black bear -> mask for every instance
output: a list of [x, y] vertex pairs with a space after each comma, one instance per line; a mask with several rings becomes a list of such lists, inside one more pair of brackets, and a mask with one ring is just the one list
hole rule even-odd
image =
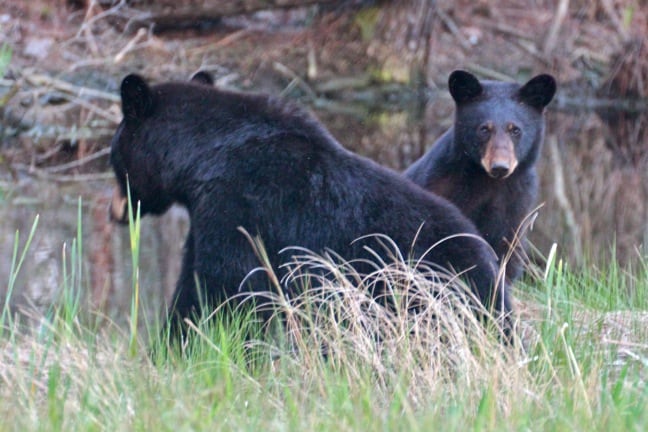
[[[405, 176], [421, 186], [451, 201], [471, 220], [502, 260], [508, 252], [520, 224], [530, 211], [536, 199], [538, 188], [536, 164], [544, 137], [544, 109], [551, 101], [556, 91], [556, 82], [552, 76], [544, 74], [536, 76], [523, 85], [494, 81], [480, 81], [472, 74], [461, 70], [452, 72], [449, 78], [449, 90], [456, 104], [454, 125], [438, 139], [431, 149], [404, 172]], [[520, 254], [524, 238], [520, 240], [506, 267], [507, 280], [511, 281], [520, 276], [523, 268]]]
[[[180, 276], [169, 313], [172, 332], [182, 334], [181, 320], [192, 315], [205, 300], [210, 306], [245, 291], [266, 291], [269, 286], [265, 275], [248, 275], [261, 264], [240, 227], [262, 240], [273, 268], [282, 272], [280, 252], [287, 247], [300, 246], [316, 252], [333, 250], [346, 260], [372, 258], [365, 246], [380, 250], [371, 240], [353, 241], [362, 236], [379, 233], [390, 236], [406, 257], [423, 257], [430, 262], [464, 272], [478, 299], [485, 305], [492, 306], [498, 316], [506, 317], [512, 309], [505, 285], [497, 283], [497, 259], [471, 222], [451, 203], [420, 188], [399, 175], [343, 148], [314, 117], [294, 105], [271, 96], [222, 91], [208, 85], [213, 81], [206, 73], [200, 73], [190, 82], [173, 82], [150, 86], [138, 75], [128, 75], [121, 84], [123, 118], [112, 140], [110, 160], [118, 183], [111, 207], [111, 217], [118, 222], [127, 222], [126, 194], [129, 187], [132, 203], [139, 202], [141, 214], [162, 214], [175, 202], [187, 208], [190, 220]], [[434, 244], [447, 237], [463, 233], [469, 235], [450, 238], [428, 251]]]

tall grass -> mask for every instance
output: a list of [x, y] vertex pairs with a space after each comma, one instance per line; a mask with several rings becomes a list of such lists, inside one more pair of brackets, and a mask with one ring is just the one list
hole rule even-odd
[[15, 232], [14, 239], [9, 276], [6, 292], [5, 302], [2, 308], [2, 312], [0, 315], [0, 337], [4, 336], [5, 325], [11, 325], [11, 314], [9, 309], [16, 282], [27, 253], [32, 242], [38, 225], [39, 215], [36, 215], [26, 241], [21, 252], [19, 252], [20, 240], [20, 235], [19, 230]]
[[[12, 56], [12, 50], [11, 46], [4, 42], [0, 47], [0, 78], [3, 78], [10, 63]], [[4, 105], [5, 99], [0, 100], [0, 107]]]
[[68, 248], [67, 242], [63, 244], [62, 259], [62, 288], [60, 291], [60, 300], [52, 305], [48, 314], [55, 319], [60, 319], [69, 329], [74, 325], [81, 311], [81, 299], [84, 288], [85, 278], [83, 272], [83, 239], [82, 216], [82, 200], [80, 196], [77, 205], [77, 216], [76, 235]]
[[[573, 270], [551, 254], [543, 278], [525, 281], [517, 291], [521, 336], [514, 347], [506, 346], [474, 317], [455, 277], [399, 260], [377, 264], [371, 275], [358, 275], [351, 264], [332, 254], [320, 255], [293, 248], [285, 280], [275, 279], [273, 290], [255, 299], [258, 306], [275, 314], [264, 326], [243, 307], [225, 306], [190, 323], [191, 341], [179, 351], [151, 358], [141, 350], [133, 350], [133, 340], [142, 343], [136, 330], [110, 326], [92, 329], [78, 319], [47, 320], [47, 331], [19, 332], [5, 321], [8, 331], [0, 335], [0, 430], [492, 430], [644, 430], [648, 427], [646, 377], [648, 362], [648, 314], [638, 299], [645, 299], [648, 282], [640, 270], [628, 275], [613, 265], [602, 269]], [[80, 283], [62, 283], [62, 290], [88, 289], [83, 278]], [[606, 285], [619, 299], [602, 303]], [[265, 253], [258, 248], [262, 271], [275, 275], [264, 262]], [[380, 288], [388, 300], [382, 302], [371, 293]], [[83, 275], [82, 268], [69, 268], [66, 274]], [[63, 302], [76, 302], [76, 295], [62, 295]], [[290, 286], [302, 289], [300, 295], [288, 295]], [[15, 248], [13, 261], [21, 263], [19, 250]], [[81, 266], [81, 260], [70, 259], [70, 267]], [[71, 250], [82, 251], [78, 237]], [[79, 308], [62, 305], [78, 316]], [[75, 331], [68, 331], [66, 322], [73, 322]], [[134, 298], [132, 313], [136, 313], [138, 300]], [[148, 334], [160, 334], [155, 325]], [[413, 303], [417, 313], [407, 313]], [[160, 340], [154, 346], [166, 349]]]
[[128, 217], [128, 224], [133, 275], [132, 278], [132, 293], [130, 313], [130, 327], [129, 352], [132, 356], [136, 355], [138, 343], [137, 339], [138, 331], [140, 292], [140, 278], [139, 259], [141, 232], [140, 209], [140, 201], [137, 202], [136, 210], [134, 212], [133, 208], [129, 183], [127, 183]]

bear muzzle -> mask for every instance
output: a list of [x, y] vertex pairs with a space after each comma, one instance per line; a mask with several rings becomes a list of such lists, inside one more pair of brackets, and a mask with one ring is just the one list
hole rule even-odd
[[124, 224], [128, 223], [128, 211], [127, 213], [128, 205], [127, 198], [123, 195], [119, 186], [115, 186], [113, 192], [111, 202], [109, 208], [109, 216], [111, 221], [119, 223]]
[[515, 170], [518, 164], [514, 149], [513, 143], [508, 140], [504, 142], [487, 143], [486, 151], [481, 160], [481, 165], [490, 177], [497, 179], [504, 179], [511, 175]]

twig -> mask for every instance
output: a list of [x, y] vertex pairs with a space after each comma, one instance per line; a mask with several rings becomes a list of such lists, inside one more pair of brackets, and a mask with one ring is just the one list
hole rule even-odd
[[42, 154], [38, 154], [34, 155], [35, 162], [40, 164], [46, 161], [53, 156], [58, 154], [61, 150], [61, 146], [60, 145], [58, 146], [54, 146]]
[[592, 64], [592, 60], [601, 64], [602, 65], [596, 68], [597, 73], [604, 74], [607, 72], [609, 66], [610, 60], [609, 55], [603, 52], [598, 52], [587, 48], [583, 46], [579, 46], [574, 49], [570, 54], [570, 61], [574, 61], [580, 59], [582, 59]]
[[546, 55], [541, 51], [534, 42], [523, 39], [516, 39], [512, 41], [512, 42], [531, 55], [535, 57], [540, 61], [548, 65], [550, 62]]
[[350, 115], [362, 119], [367, 118], [369, 114], [366, 106], [361, 104], [356, 104], [340, 101], [338, 102], [330, 99], [322, 98], [317, 98], [312, 103], [313, 107], [331, 113], [342, 115]]
[[611, 344], [620, 346], [631, 347], [637, 348], [648, 349], [648, 344], [643, 343], [639, 343], [631, 341], [624, 340], [620, 340], [610, 339], [605, 337], [601, 340], [603, 344]]
[[543, 52], [547, 55], [551, 53], [555, 47], [560, 29], [565, 18], [567, 14], [569, 5], [569, 0], [560, 0], [554, 16], [552, 22], [550, 29], [544, 43]]
[[81, 166], [85, 164], [109, 154], [111, 150], [110, 147], [106, 147], [90, 155], [80, 159], [71, 162], [49, 167], [45, 168], [45, 171], [49, 173], [54, 173]]
[[487, 78], [491, 78], [497, 80], [510, 82], [515, 80], [509, 76], [489, 68], [487, 68], [476, 63], [467, 63], [467, 68]]
[[273, 67], [275, 70], [288, 77], [292, 80], [288, 85], [282, 92], [283, 95], [296, 85], [299, 87], [307, 94], [309, 98], [313, 100], [317, 98], [316, 94], [309, 85], [294, 72], [284, 65], [278, 62], [274, 62]]
[[507, 24], [493, 22], [489, 20], [479, 18], [475, 21], [482, 27], [488, 28], [505, 36], [513, 43], [529, 53], [543, 62], [547, 62], [548, 61], [546, 57], [541, 51], [536, 44], [537, 41], [534, 38], [530, 37], [528, 32], [526, 33], [516, 28], [506, 25]]
[[436, 11], [439, 17], [446, 26], [450, 31], [457, 39], [460, 44], [464, 49], [468, 50], [472, 47], [470, 43], [461, 32], [455, 22], [443, 11], [438, 7]]
[[111, 172], [106, 172], [90, 174], [57, 175], [49, 173], [45, 170], [28, 165], [16, 163], [11, 166], [18, 171], [22, 171], [37, 178], [64, 183], [71, 182], [78, 182], [101, 181], [113, 179], [115, 175]]
[[335, 78], [325, 82], [320, 83], [316, 85], [316, 90], [321, 93], [326, 93], [335, 92], [343, 90], [349, 90], [365, 88], [370, 84], [371, 78], [366, 74], [358, 76]]
[[102, 99], [117, 103], [121, 101], [118, 95], [91, 88], [74, 85], [66, 81], [40, 74], [30, 74], [28, 73], [23, 76], [28, 82], [35, 86], [50, 86], [58, 90], [76, 95], [80, 98], [85, 96], [85, 97]]
[[245, 28], [234, 32], [213, 43], [211, 43], [187, 49], [187, 53], [195, 55], [197, 54], [201, 54], [206, 51], [214, 50], [225, 47], [229, 45], [247, 35], [252, 32], [247, 28]]
[[617, 32], [621, 38], [625, 43], [629, 38], [627, 30], [624, 27], [621, 20], [616, 13], [614, 8], [614, 4], [609, 0], [600, 0], [603, 8], [610, 19]]
[[[113, 15], [117, 15], [119, 10], [123, 8], [128, 8], [125, 0], [120, 0], [119, 3], [104, 11], [97, 14], [92, 17], [87, 13], [76, 35], [75, 39], [80, 37], [82, 33], [86, 31], [86, 28], [90, 29], [94, 24], [96, 22], [106, 17]], [[94, 7], [96, 2], [93, 0], [88, 8], [89, 10]]]
[[619, 355], [626, 355], [627, 357], [631, 357], [633, 360], [641, 362], [644, 367], [648, 367], [648, 359], [637, 354], [627, 349], [620, 349], [618, 352]]
[[[101, 57], [100, 51], [93, 34], [91, 26], [82, 25], [78, 33], [83, 32], [85, 35], [87, 45], [92, 53], [96, 57]], [[91, 0], [88, 5], [85, 16], [83, 21], [84, 23], [90, 20], [93, 15], [96, 4], [96, 0]], [[77, 33], [77, 38], [79, 35]]]
[[119, 124], [121, 121], [121, 116], [115, 115], [111, 111], [103, 109], [79, 97], [75, 97], [71, 101], [106, 119], [115, 124]]
[[309, 80], [314, 80], [317, 78], [318, 72], [317, 58], [312, 38], [309, 34], [307, 41], [308, 52], [307, 55], [307, 76]]
[[489, 28], [507, 36], [512, 36], [518, 39], [521, 39], [529, 41], [534, 41], [534, 39], [528, 35], [530, 33], [519, 29], [500, 22], [494, 22], [490, 20], [477, 17], [475, 21], [480, 27], [484, 27]]
[[0, 107], [1, 107], [7, 104], [19, 91], [19, 85], [14, 81], [9, 90], [5, 95], [0, 98]]
[[562, 164], [557, 146], [557, 140], [553, 135], [547, 138], [547, 144], [550, 150], [551, 164], [554, 168], [554, 192], [556, 200], [563, 211], [565, 216], [565, 222], [573, 238], [572, 245], [574, 251], [574, 255], [578, 260], [582, 259], [582, 242], [579, 227], [571, 205], [566, 197], [564, 176]]
[[140, 41], [144, 39], [149, 32], [147, 29], [142, 27], [143, 28], [139, 28], [135, 36], [129, 40], [125, 46], [115, 55], [114, 60], [115, 63], [121, 63], [125, 56], [131, 51], [135, 50], [136, 46]]

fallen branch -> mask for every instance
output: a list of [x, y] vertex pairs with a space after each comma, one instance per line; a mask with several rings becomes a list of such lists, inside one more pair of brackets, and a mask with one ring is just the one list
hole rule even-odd
[[95, 98], [107, 100], [115, 103], [119, 103], [120, 99], [119, 95], [91, 88], [81, 86], [77, 86], [66, 81], [51, 77], [46, 75], [35, 73], [24, 73], [23, 78], [29, 83], [38, 87], [50, 87], [66, 93], [72, 94], [80, 98], [86, 97], [89, 98]]
[[128, 33], [136, 31], [140, 28], [154, 26], [156, 31], [160, 31], [177, 28], [188, 25], [194, 25], [198, 22], [217, 21], [221, 18], [249, 14], [263, 10], [285, 9], [316, 5], [331, 5], [343, 3], [345, 0], [244, 0], [233, 2], [219, 2], [215, 5], [206, 5], [202, 3], [178, 6], [177, 1], [165, 0], [146, 5], [147, 11], [138, 11], [126, 25], [124, 31]]
[[586, 96], [579, 96], [575, 97], [560, 93], [555, 97], [554, 109], [573, 112], [576, 111], [586, 111], [610, 109], [622, 111], [634, 114], [644, 112], [648, 109], [648, 100], [643, 99], [621, 98], [605, 98]]
[[30, 165], [15, 163], [10, 166], [17, 171], [22, 171], [26, 174], [40, 179], [65, 183], [68, 182], [78, 182], [101, 181], [114, 179], [114, 173], [108, 171], [106, 172], [90, 174], [83, 174], [61, 175], [52, 174], [42, 169]]
[[54, 173], [67, 170], [73, 168], [79, 167], [83, 165], [92, 161], [110, 154], [110, 147], [106, 147], [90, 155], [77, 160], [71, 162], [53, 166], [44, 169], [49, 173]]

